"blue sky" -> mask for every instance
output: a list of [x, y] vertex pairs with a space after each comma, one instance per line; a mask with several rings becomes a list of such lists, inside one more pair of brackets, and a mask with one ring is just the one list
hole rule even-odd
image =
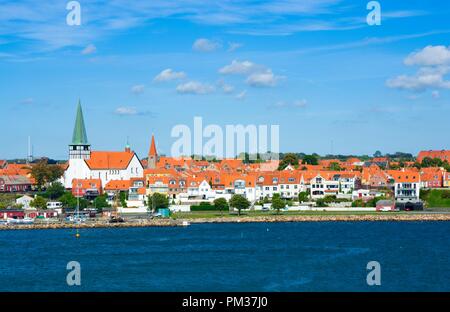
[[372, 154], [377, 150], [384, 152], [402, 151], [416, 153], [420, 150], [449, 148], [450, 50], [450, 5], [443, 1], [381, 1], [381, 26], [369, 26], [366, 22], [368, 1], [311, 0], [253, 1], [121, 1], [81, 1], [81, 26], [66, 25], [66, 1], [0, 1], [0, 121], [4, 130], [0, 140], [0, 158], [26, 157], [27, 139], [31, 135], [35, 155], [67, 159], [67, 146], [71, 138], [77, 101], [81, 98], [89, 140], [94, 150], [122, 150], [129, 136], [130, 144], [140, 157], [146, 157], [152, 132], [156, 135], [158, 150], [168, 154], [175, 139], [170, 136], [171, 128], [178, 124], [193, 126], [193, 116], [202, 116], [204, 124], [280, 124], [280, 150], [311, 153]]

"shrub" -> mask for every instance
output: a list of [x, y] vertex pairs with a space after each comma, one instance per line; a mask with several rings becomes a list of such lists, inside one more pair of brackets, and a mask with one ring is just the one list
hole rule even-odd
[[213, 205], [208, 202], [202, 202], [198, 205], [191, 205], [190, 207], [191, 211], [219, 211], [219, 208], [214, 205]]
[[358, 199], [352, 202], [352, 207], [365, 207], [365, 203], [362, 199]]
[[316, 200], [316, 206], [319, 207], [328, 207], [328, 206], [323, 198], [320, 198]]
[[442, 192], [441, 197], [444, 199], [450, 199], [450, 192], [449, 190], [445, 190], [443, 191]]

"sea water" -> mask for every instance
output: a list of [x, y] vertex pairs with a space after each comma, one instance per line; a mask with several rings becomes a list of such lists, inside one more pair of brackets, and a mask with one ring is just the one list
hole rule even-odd
[[[80, 238], [75, 238], [75, 230], [20, 230], [0, 231], [0, 291], [450, 291], [450, 222], [300, 222], [296, 223], [246, 223], [196, 224], [186, 227], [80, 229]], [[380, 285], [369, 286], [367, 282], [367, 265], [371, 260], [380, 263]], [[67, 264], [73, 260], [80, 264], [80, 285], [69, 286], [66, 280], [68, 273]]]

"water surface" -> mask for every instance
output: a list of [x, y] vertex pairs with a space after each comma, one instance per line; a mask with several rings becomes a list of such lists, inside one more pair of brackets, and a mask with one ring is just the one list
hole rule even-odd
[[[75, 239], [75, 230], [36, 230], [0, 231], [0, 291], [450, 291], [450, 222], [300, 222], [296, 223], [260, 223], [196, 224], [188, 227], [80, 229], [81, 238]], [[381, 264], [381, 277], [382, 285], [369, 287], [366, 282], [367, 263], [374, 260]], [[78, 261], [81, 266], [81, 286], [69, 287], [66, 282], [68, 261]]]

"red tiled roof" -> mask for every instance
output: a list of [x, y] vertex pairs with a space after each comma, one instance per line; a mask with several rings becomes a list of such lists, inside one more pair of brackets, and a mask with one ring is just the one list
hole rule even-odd
[[131, 185], [130, 180], [111, 180], [105, 185], [104, 189], [107, 190], [122, 190], [124, 191], [129, 189]]
[[152, 134], [152, 138], [149, 152], [149, 156], [157, 156], [157, 152], [156, 147], [154, 136]]
[[434, 158], [438, 158], [442, 160], [443, 161], [448, 160], [446, 161], [450, 162], [450, 150], [431, 150], [427, 151], [420, 151], [417, 157], [417, 161], [422, 162], [422, 160], [426, 157]]
[[90, 169], [122, 169], [120, 170], [126, 169], [135, 154], [133, 152], [123, 151], [118, 152], [104, 151], [92, 151], [91, 154], [90, 159], [86, 160], [86, 162]]

